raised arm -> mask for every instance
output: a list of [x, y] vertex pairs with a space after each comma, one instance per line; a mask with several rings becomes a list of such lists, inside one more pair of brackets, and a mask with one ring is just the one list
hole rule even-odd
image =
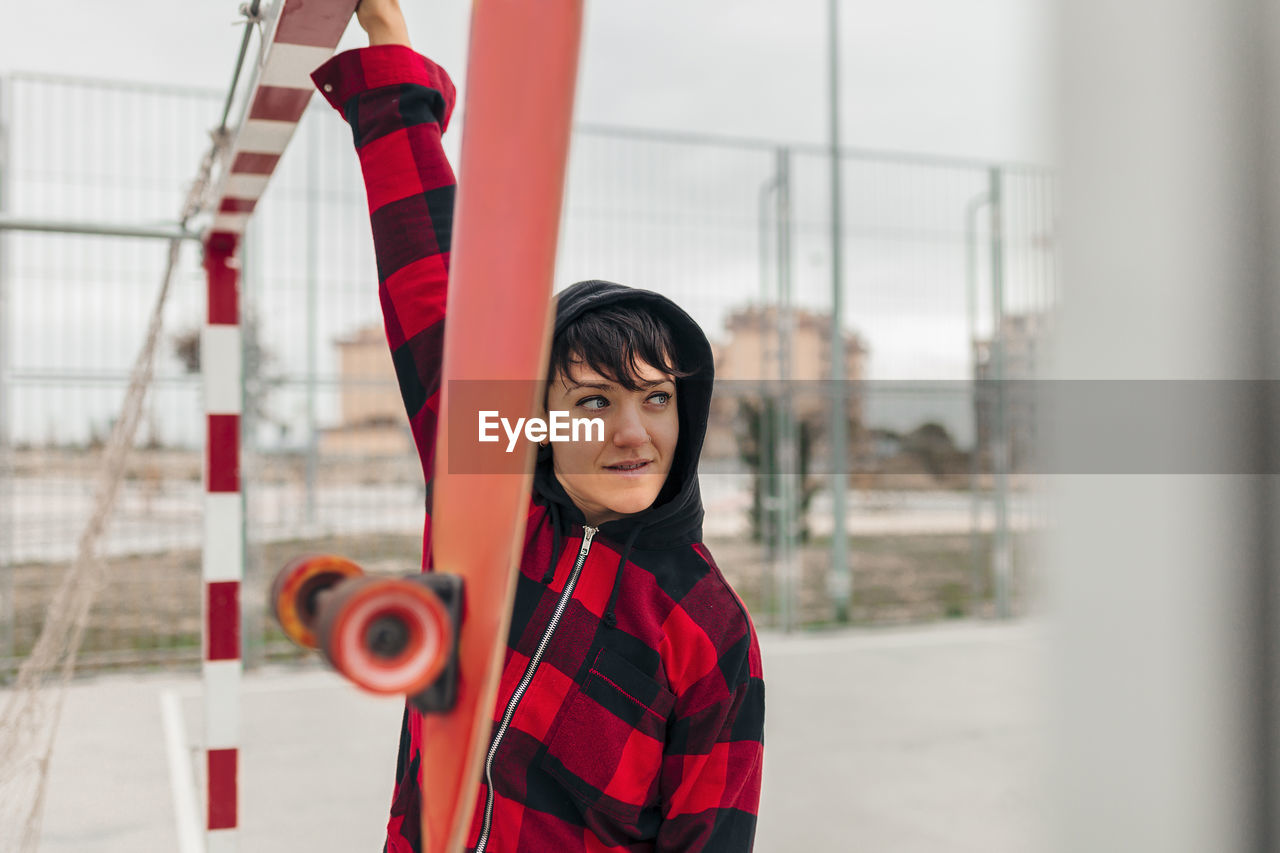
[[[394, 0], [364, 0], [357, 13], [370, 38], [371, 47], [338, 54], [311, 75], [326, 99], [350, 124], [367, 191], [385, 331], [428, 489], [433, 475], [441, 361], [455, 187], [454, 175], [440, 142], [454, 107], [455, 89], [446, 71], [410, 49], [406, 28]], [[424, 560], [429, 552], [429, 536], [424, 534]]]
[[359, 25], [365, 30], [369, 38], [370, 46], [391, 45], [411, 46], [404, 16], [397, 0], [362, 0], [357, 5], [356, 14]]
[[[369, 35], [370, 47], [337, 55], [314, 72], [312, 78], [330, 104], [341, 113], [351, 127], [366, 186], [375, 251], [384, 328], [429, 494], [433, 473], [455, 186], [455, 178], [440, 143], [455, 104], [455, 89], [445, 70], [411, 50], [404, 19], [395, 0], [363, 0], [356, 12], [360, 23]], [[417, 725], [411, 725], [411, 710], [406, 706], [385, 848], [392, 853], [410, 853], [418, 848], [419, 808]], [[424, 568], [431, 557], [430, 497], [423, 537]]]

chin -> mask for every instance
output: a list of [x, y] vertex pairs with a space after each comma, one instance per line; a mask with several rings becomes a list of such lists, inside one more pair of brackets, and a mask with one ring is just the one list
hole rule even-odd
[[655, 490], [649, 493], [622, 496], [608, 503], [607, 507], [614, 512], [628, 515], [640, 512], [650, 507], [656, 499], [659, 490]]

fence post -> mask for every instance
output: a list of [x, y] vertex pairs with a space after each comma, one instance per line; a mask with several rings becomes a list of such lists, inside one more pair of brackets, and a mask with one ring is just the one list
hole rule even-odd
[[779, 403], [775, 409], [777, 418], [775, 434], [778, 440], [779, 530], [777, 555], [780, 612], [783, 630], [789, 632], [795, 627], [795, 565], [797, 477], [796, 448], [791, 381], [792, 316], [791, 257], [791, 188], [790, 173], [791, 151], [784, 147], [777, 150], [777, 251], [779, 326]]
[[1007, 619], [1012, 615], [1011, 596], [1012, 555], [1008, 527], [1008, 501], [1010, 453], [1006, 407], [1006, 391], [1004, 379], [1004, 296], [1003, 175], [1000, 167], [992, 167], [989, 172], [991, 270], [993, 331], [990, 357], [994, 394], [992, 426], [992, 460], [995, 483], [995, 514], [993, 548], [997, 618]]
[[[776, 340], [768, 323], [767, 304], [775, 302], [776, 284], [771, 281], [768, 252], [771, 206], [776, 212], [777, 202], [773, 197], [779, 186], [775, 159], [775, 174], [760, 187], [758, 216], [759, 234], [760, 334], [761, 346], [759, 423], [758, 427], [756, 479], [759, 493], [757, 522], [766, 564], [771, 564], [776, 558], [776, 525], [774, 519], [776, 507], [776, 475], [773, 452], [774, 387], [769, 380], [777, 361]], [[776, 239], [777, 224], [773, 223], [774, 235]], [[776, 576], [773, 580], [776, 592]]]
[[966, 207], [965, 225], [966, 241], [966, 293], [967, 315], [970, 349], [970, 367], [972, 423], [972, 447], [969, 460], [970, 528], [971, 612], [975, 611], [981, 601], [986, 587], [980, 548], [982, 504], [983, 500], [978, 481], [980, 470], [980, 453], [981, 409], [984, 404], [982, 386], [978, 379], [979, 364], [978, 355], [978, 214], [989, 202], [988, 193], [982, 193], [971, 200]]
[[305, 466], [305, 522], [309, 531], [316, 522], [316, 494], [318, 461], [316, 395], [317, 369], [318, 251], [319, 160], [317, 149], [317, 134], [315, 121], [303, 127], [307, 137], [307, 187], [305, 284], [306, 288], [306, 420], [307, 440]]
[[241, 396], [241, 447], [240, 500], [242, 507], [238, 539], [244, 578], [250, 593], [241, 595], [242, 653], [243, 664], [247, 669], [261, 665], [265, 658], [266, 614], [264, 574], [271, 569], [262, 565], [262, 551], [255, 552], [252, 546], [250, 504], [256, 500], [260, 507], [270, 492], [259, 487], [255, 496], [253, 474], [261, 468], [262, 451], [257, 441], [260, 424], [259, 410], [266, 395], [263, 364], [265, 349], [259, 300], [261, 296], [262, 219], [255, 217], [250, 220], [240, 241], [238, 256], [238, 270], [241, 289], [241, 329], [246, 329], [245, 319], [253, 317], [250, 334], [241, 334], [242, 355], [238, 380]]
[[833, 601], [836, 621], [848, 622], [852, 587], [852, 579], [847, 552], [847, 505], [846, 496], [848, 483], [847, 430], [848, 413], [843, 322], [842, 184], [841, 179], [839, 102], [838, 0], [828, 0], [828, 30], [831, 196], [831, 255], [832, 277], [831, 357], [832, 405], [831, 417], [832, 497], [833, 521], [831, 547], [832, 570], [828, 577], [828, 591]]

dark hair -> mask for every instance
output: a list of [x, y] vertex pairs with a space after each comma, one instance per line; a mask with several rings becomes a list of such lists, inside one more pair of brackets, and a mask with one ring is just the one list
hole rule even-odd
[[581, 364], [594, 370], [609, 380], [631, 391], [640, 390], [638, 365], [643, 361], [676, 378], [692, 376], [694, 371], [684, 369], [679, 362], [671, 328], [653, 312], [637, 305], [621, 302], [587, 311], [567, 326], [553, 338], [547, 378], [548, 388], [559, 374], [569, 377], [571, 365]]

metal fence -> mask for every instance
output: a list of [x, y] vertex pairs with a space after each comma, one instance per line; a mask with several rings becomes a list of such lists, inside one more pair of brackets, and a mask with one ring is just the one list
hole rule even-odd
[[[1030, 476], [1017, 470], [1029, 420], [976, 392], [974, 379], [1033, 377], [1043, 354], [1055, 293], [1053, 179], [1040, 169], [866, 152], [844, 154], [844, 341], [831, 344], [830, 158], [817, 147], [581, 126], [573, 139], [558, 282], [602, 277], [667, 293], [703, 325], [717, 350], [717, 407], [702, 466], [707, 544], [762, 626], [817, 625], [844, 615], [831, 591], [832, 483], [848, 485], [852, 620], [867, 623], [996, 613], [1001, 566], [1013, 584], [1008, 611], [1027, 607], [1028, 557], [1023, 535], [1044, 520]], [[285, 649], [264, 615], [266, 584], [277, 566], [301, 550], [337, 550], [383, 571], [410, 571], [419, 564], [423, 490], [381, 333], [364, 194], [347, 128], [325, 107], [307, 115], [256, 213], [244, 247], [245, 383], [243, 481], [246, 505], [245, 657], [249, 663]], [[154, 241], [0, 231], [0, 674], [16, 666], [38, 633], [48, 596], [70, 558], [92, 494], [101, 445], [120, 401], [163, 266], [163, 250]], [[109, 571], [81, 655], [82, 666], [169, 664], [199, 659], [202, 426], [196, 344], [205, 293], [196, 252], [189, 250], [166, 316], [166, 339], [138, 447], [103, 548]], [[0, 212], [47, 219], [138, 223], [170, 221], [179, 208], [221, 104], [218, 92], [20, 75], [0, 82]], [[850, 366], [850, 438], [842, 464], [826, 439], [827, 370], [838, 351]]]

